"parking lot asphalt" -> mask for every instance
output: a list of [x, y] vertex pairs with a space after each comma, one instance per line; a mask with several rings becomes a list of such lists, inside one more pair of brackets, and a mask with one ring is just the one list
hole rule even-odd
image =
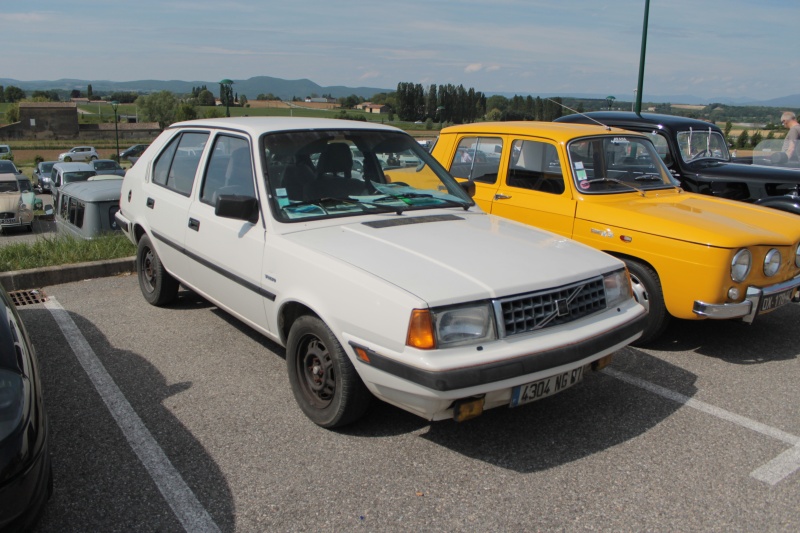
[[522, 530], [685, 531], [797, 531], [800, 526], [800, 334], [797, 328], [800, 306], [785, 307], [760, 318], [751, 326], [733, 322], [674, 322], [661, 342], [646, 349], [625, 347], [605, 371], [589, 375], [580, 386], [521, 408], [492, 410], [467, 423], [429, 422], [377, 401], [361, 422], [338, 431], [320, 429], [301, 415], [288, 386], [283, 349], [189, 291], [182, 291], [177, 304], [163, 308], [150, 307], [140, 295], [135, 274], [40, 286], [48, 301], [19, 309], [39, 355], [50, 421], [56, 488], [36, 531], [518, 531]]

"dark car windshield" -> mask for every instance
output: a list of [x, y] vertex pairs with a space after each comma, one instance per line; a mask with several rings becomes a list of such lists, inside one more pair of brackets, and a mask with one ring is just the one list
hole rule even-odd
[[25, 192], [34, 190], [32, 188], [31, 182], [30, 182], [27, 178], [18, 180], [19, 186], [21, 191]]
[[414, 138], [404, 133], [390, 131], [357, 130], [344, 130], [300, 131], [265, 135], [262, 142], [266, 159], [271, 197], [277, 205], [275, 211], [277, 219], [288, 222], [318, 218], [326, 218], [380, 212], [401, 212], [408, 210], [454, 207], [466, 208], [475, 204], [457, 183]]
[[115, 170], [120, 167], [113, 161], [96, 161], [92, 164], [96, 170]]
[[0, 181], [0, 193], [4, 193], [19, 192], [19, 188], [18, 184], [16, 180], [12, 181]]
[[724, 137], [721, 133], [710, 128], [706, 129], [691, 129], [677, 132], [676, 137], [681, 157], [685, 162], [697, 161], [704, 159], [709, 159], [721, 161], [729, 161], [730, 157]]
[[652, 143], [647, 139], [636, 136], [616, 135], [578, 139], [569, 143], [568, 148], [574, 181], [579, 192], [591, 194], [600, 193], [642, 192], [646, 190], [672, 188], [676, 186], [671, 175], [658, 155]]
[[0, 160], [0, 173], [16, 173], [17, 169], [15, 165], [10, 161], [4, 160]]
[[41, 162], [43, 163], [39, 163], [40, 174], [48, 174], [51, 172], [52, 168], [55, 164], [55, 162]]

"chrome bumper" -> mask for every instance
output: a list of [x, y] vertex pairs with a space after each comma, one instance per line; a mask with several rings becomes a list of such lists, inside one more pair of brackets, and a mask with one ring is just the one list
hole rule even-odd
[[[771, 310], [790, 302], [795, 303], [800, 302], [800, 276], [788, 281], [764, 288], [748, 287], [744, 301], [736, 303], [712, 304], [699, 301], [694, 301], [693, 312], [700, 316], [711, 319], [728, 319], [741, 318], [744, 322], [751, 323], [759, 313]], [[782, 301], [775, 302], [774, 297], [779, 297]]]

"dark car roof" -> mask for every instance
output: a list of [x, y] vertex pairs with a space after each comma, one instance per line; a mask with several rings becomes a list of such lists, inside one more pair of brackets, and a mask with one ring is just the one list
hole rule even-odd
[[722, 131], [717, 125], [702, 120], [678, 116], [650, 113], [637, 114], [633, 112], [609, 111], [598, 111], [579, 114], [566, 115], [555, 120], [559, 122], [574, 122], [592, 124], [596, 121], [606, 125], [612, 125], [617, 127], [651, 125], [655, 127], [660, 126], [673, 130], [702, 129], [712, 128], [717, 131]]

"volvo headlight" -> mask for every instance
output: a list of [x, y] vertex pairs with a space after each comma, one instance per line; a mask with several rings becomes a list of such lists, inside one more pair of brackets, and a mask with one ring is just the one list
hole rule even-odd
[[433, 310], [433, 321], [435, 336], [438, 342], [438, 347], [443, 348], [478, 343], [496, 339], [496, 330], [494, 324], [494, 315], [492, 307], [489, 303], [475, 305]]
[[745, 249], [740, 249], [735, 255], [731, 263], [731, 277], [733, 281], [738, 283], [744, 281], [749, 274], [752, 263], [752, 256], [749, 250]]
[[4, 440], [5, 438], [17, 429], [22, 420], [25, 390], [24, 392], [23, 379], [17, 374], [9, 372], [4, 370], [0, 370], [0, 441]]
[[621, 304], [626, 301], [632, 298], [632, 289], [629, 274], [626, 268], [615, 271], [604, 276], [604, 284], [607, 308], [611, 308]]
[[779, 250], [773, 248], [769, 250], [765, 257], [764, 262], [764, 274], [768, 277], [774, 276], [778, 272], [780, 268], [781, 262], [781, 255]]

